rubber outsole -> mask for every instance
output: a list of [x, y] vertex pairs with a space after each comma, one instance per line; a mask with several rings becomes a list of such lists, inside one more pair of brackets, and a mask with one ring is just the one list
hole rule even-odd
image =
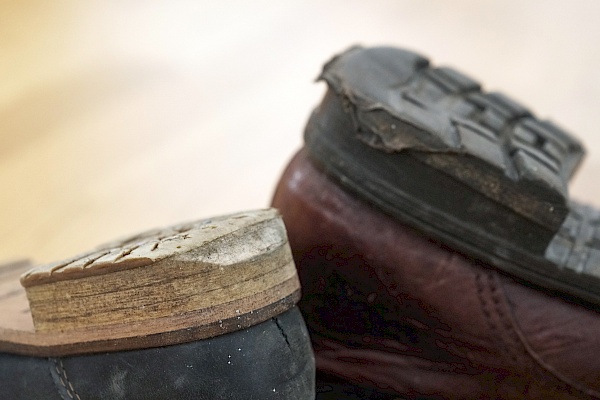
[[431, 67], [427, 59], [412, 52], [390, 48], [365, 49], [356, 47], [336, 57], [326, 65], [321, 76], [329, 85], [329, 90], [309, 121], [305, 134], [306, 145], [313, 162], [347, 189], [385, 212], [470, 257], [493, 265], [502, 271], [535, 285], [596, 305], [600, 305], [600, 218], [597, 210], [569, 201], [567, 184], [584, 156], [583, 146], [573, 136], [549, 122], [539, 120], [525, 107], [503, 94], [483, 92], [476, 81], [452, 69]]

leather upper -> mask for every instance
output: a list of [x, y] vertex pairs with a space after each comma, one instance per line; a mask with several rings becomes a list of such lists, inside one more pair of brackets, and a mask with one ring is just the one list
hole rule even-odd
[[274, 204], [282, 213], [299, 270], [304, 295], [301, 305], [312, 336], [319, 371], [390, 393], [437, 398], [600, 398], [600, 314], [583, 306], [531, 287], [500, 273], [491, 266], [471, 260], [403, 225], [349, 195], [313, 166], [302, 150], [288, 167], [275, 193]]

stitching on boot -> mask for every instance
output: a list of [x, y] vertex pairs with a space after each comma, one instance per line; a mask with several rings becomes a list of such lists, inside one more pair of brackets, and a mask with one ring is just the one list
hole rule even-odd
[[491, 312], [490, 312], [488, 303], [484, 295], [485, 287], [482, 278], [483, 273], [477, 270], [475, 278], [475, 281], [477, 289], [477, 296], [482, 308], [483, 313], [488, 326], [492, 332], [496, 332], [497, 328], [495, 323], [491, 317]]
[[503, 316], [506, 320], [506, 326], [510, 331], [522, 349], [523, 354], [529, 362], [531, 368], [541, 370], [550, 374], [558, 382], [565, 384], [582, 393], [596, 398], [600, 398], [600, 392], [586, 387], [579, 383], [565, 376], [543, 360], [530, 345], [520, 328], [514, 316], [512, 308], [509, 304], [502, 284], [497, 275], [494, 275], [499, 299], [502, 303], [507, 311]]
[[[54, 358], [50, 358], [54, 365], [54, 371], [52, 371], [56, 373], [55, 385], [57, 385], [57, 380], [63, 388], [59, 387], [59, 394], [63, 400], [81, 400], [81, 397], [76, 392], [72, 384], [69, 380], [66, 370], [62, 362], [62, 360]], [[65, 392], [68, 397], [65, 397], [62, 392]]]
[[[506, 345], [511, 361], [516, 365], [523, 361], [523, 352], [515, 349], [515, 347], [522, 347], [519, 338], [514, 332], [511, 321], [507, 317], [507, 311], [499, 290], [499, 282], [497, 282], [497, 277], [491, 270], [486, 272], [488, 286], [490, 291], [491, 298], [494, 306], [495, 312], [502, 325], [503, 330], [509, 338], [511, 343], [503, 338], [503, 341]], [[514, 348], [511, 344], [516, 345]]]
[[[509, 322], [506, 321], [505, 312], [502, 308], [501, 300], [498, 294], [498, 286], [494, 279], [494, 275], [492, 271], [485, 270], [483, 271], [477, 271], [476, 275], [477, 295], [480, 301], [487, 322], [492, 332], [498, 340], [502, 343], [502, 347], [508, 351], [502, 354], [502, 358], [507, 358], [515, 365], [519, 363], [520, 356], [519, 352], [514, 350], [515, 338], [510, 335], [512, 328]], [[517, 345], [519, 344], [517, 339]]]

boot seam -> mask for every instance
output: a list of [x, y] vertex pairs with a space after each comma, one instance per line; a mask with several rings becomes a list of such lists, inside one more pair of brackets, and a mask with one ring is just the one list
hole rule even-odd
[[507, 312], [498, 316], [506, 320], [506, 329], [509, 329], [522, 347], [523, 351], [532, 362], [533, 366], [541, 369], [547, 372], [555, 379], [587, 395], [600, 398], [600, 392], [593, 389], [588, 388], [564, 375], [542, 359], [532, 347], [517, 322], [512, 308], [507, 298], [504, 287], [497, 274], [493, 278], [497, 289], [498, 294]]
[[514, 351], [512, 343], [508, 341], [504, 333], [510, 331], [510, 327], [506, 324], [500, 303], [502, 301], [498, 298], [497, 289], [493, 282], [493, 277], [491, 271], [477, 271], [475, 276], [476, 292], [484, 317], [493, 338], [501, 343], [503, 348], [507, 350], [506, 353], [502, 351], [501, 358], [508, 358], [513, 364], [518, 364], [519, 356], [518, 352]]
[[[57, 387], [59, 394], [63, 400], [82, 400], [78, 393], [76, 391], [72, 383], [69, 379], [65, 368], [63, 363], [61, 359], [53, 358], [48, 359], [53, 363], [53, 367], [57, 375], [57, 379], [54, 380], [55, 386]], [[63, 394], [63, 392], [66, 392], [68, 399]], [[60, 387], [58, 384], [60, 381]]]
[[528, 360], [528, 359], [522, 350], [520, 351], [512, 346], [520, 347], [521, 344], [518, 336], [513, 331], [513, 326], [509, 318], [507, 318], [506, 302], [499, 290], [499, 282], [497, 282], [497, 276], [491, 271], [487, 271], [486, 274], [490, 296], [494, 306], [494, 311], [500, 322], [504, 332], [507, 334], [509, 340], [502, 339], [506, 346], [511, 360], [515, 365], [519, 365], [519, 360]]

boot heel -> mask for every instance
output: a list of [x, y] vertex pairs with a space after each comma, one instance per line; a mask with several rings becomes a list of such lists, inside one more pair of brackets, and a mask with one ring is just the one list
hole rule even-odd
[[161, 346], [206, 338], [245, 328], [264, 321], [292, 307], [299, 300], [299, 283], [282, 221], [274, 209], [226, 216], [149, 232], [103, 246], [97, 250], [65, 261], [36, 268], [25, 274], [20, 280], [27, 293], [36, 334], [53, 353], [103, 351]]

